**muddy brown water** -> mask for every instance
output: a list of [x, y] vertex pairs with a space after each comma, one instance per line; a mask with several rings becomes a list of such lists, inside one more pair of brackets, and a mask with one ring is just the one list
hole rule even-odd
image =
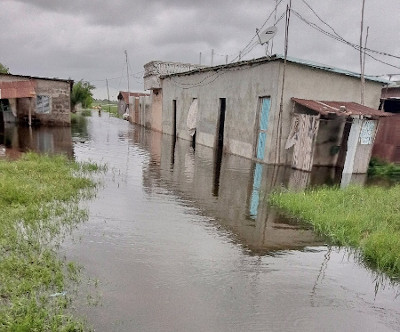
[[[94, 161], [108, 166], [107, 172], [98, 176], [102, 183], [95, 198], [82, 204], [89, 210], [89, 220], [79, 226], [60, 248], [60, 254], [84, 267], [83, 274], [92, 280], [97, 280], [93, 298], [81, 296], [74, 303], [76, 313], [86, 318], [97, 331], [400, 331], [400, 287], [363, 265], [349, 250], [329, 246], [305, 225], [284, 217], [264, 203], [268, 195], [276, 187], [300, 190], [307, 185], [339, 181], [334, 171], [321, 169], [311, 174], [259, 164], [230, 155], [216, 156], [213, 150], [197, 145], [195, 152], [189, 142], [178, 140], [174, 145], [171, 137], [135, 126], [125, 121], [94, 112], [86, 121], [70, 129], [46, 129], [8, 128], [0, 140], [1, 154], [15, 157], [27, 148], [52, 153], [62, 152], [79, 161]], [[87, 290], [83, 281], [80, 292], [84, 295]]]

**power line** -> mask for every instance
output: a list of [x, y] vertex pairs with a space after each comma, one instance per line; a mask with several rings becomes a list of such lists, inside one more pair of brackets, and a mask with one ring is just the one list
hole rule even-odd
[[[242, 57], [242, 54], [246, 52], [247, 51], [247, 47], [248, 49], [252, 43], [257, 36], [257, 32], [251, 39], [248, 43], [239, 53], [232, 61], [230, 61], [231, 63]], [[263, 29], [266, 24], [267, 23], [283, 0], [281, 0], [277, 3], [276, 4], [274, 9], [267, 18], [262, 25], [259, 30]], [[246, 53], [247, 55], [249, 52]]]
[[[354, 44], [346, 40], [340, 35], [335, 31], [335, 29], [319, 16], [313, 8], [308, 4], [306, 0], [302, 0], [302, 1], [312, 12], [322, 23], [330, 28], [336, 37], [337, 37], [342, 41], [349, 45], [358, 47], [358, 50], [368, 51], [373, 53], [382, 55], [395, 58], [400, 60], [400, 56], [394, 55], [386, 52], [374, 50], [369, 48]], [[307, 24], [312, 24], [316, 26], [317, 25], [308, 21], [307, 20]], [[297, 13], [297, 14], [301, 15], [298, 13]], [[302, 18], [302, 19], [306, 20], [303, 18]]]
[[[369, 52], [375, 53], [383, 55], [388, 55], [388, 53], [372, 50], [350, 42], [346, 40], [342, 37], [339, 35], [333, 34], [323, 29], [316, 24], [307, 20], [299, 13], [293, 9], [292, 8], [292, 12], [302, 21], [311, 27], [327, 36], [343, 43], [353, 48], [358, 51], [362, 50], [366, 51], [366, 55], [374, 60], [379, 62], [397, 69], [400, 69], [400, 67], [379, 59], [375, 57], [368, 53]], [[400, 57], [392, 55], [389, 56], [391, 56], [400, 59]]]

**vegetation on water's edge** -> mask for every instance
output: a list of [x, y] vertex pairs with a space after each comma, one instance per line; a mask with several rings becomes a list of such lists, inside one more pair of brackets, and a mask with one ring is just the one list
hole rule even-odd
[[120, 117], [120, 115], [118, 113], [118, 106], [117, 102], [107, 101], [96, 101], [93, 103], [93, 107], [97, 108], [101, 107], [101, 111], [107, 112], [116, 117]]
[[371, 158], [370, 165], [369, 163], [368, 175], [374, 177], [386, 177], [391, 179], [392, 180], [396, 181], [400, 181], [400, 165], [397, 165], [393, 163], [389, 163], [375, 158]]
[[317, 232], [328, 237], [336, 244], [360, 249], [361, 256], [368, 265], [376, 267], [380, 271], [393, 278], [400, 278], [400, 184], [390, 188], [376, 187], [361, 187], [355, 186], [344, 189], [323, 187], [325, 188], [314, 189], [301, 193], [288, 192], [284, 193], [276, 193], [270, 196], [270, 203], [279, 207], [291, 215], [311, 223]]
[[79, 164], [68, 160], [63, 156], [43, 156], [31, 153], [16, 161], [0, 160], [0, 325], [0, 331], [84, 331], [84, 324], [70, 315], [67, 310], [71, 299], [65, 292], [69, 280], [77, 279], [78, 269], [74, 263], [63, 262], [56, 254], [55, 247], [66, 233], [87, 217], [87, 213], [78, 207], [79, 198], [92, 193], [95, 183], [86, 176], [88, 172], [99, 170], [97, 164]]

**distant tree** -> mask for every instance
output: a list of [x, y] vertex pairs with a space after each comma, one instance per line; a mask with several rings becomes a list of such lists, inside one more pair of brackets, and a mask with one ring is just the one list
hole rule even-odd
[[81, 103], [83, 108], [90, 108], [91, 105], [93, 101], [93, 96], [92, 91], [95, 87], [88, 82], [81, 80], [78, 82], [74, 83], [72, 90], [71, 97], [71, 105], [73, 109], [74, 109], [77, 104]]
[[0, 73], [3, 74], [9, 74], [9, 68], [0, 63]]

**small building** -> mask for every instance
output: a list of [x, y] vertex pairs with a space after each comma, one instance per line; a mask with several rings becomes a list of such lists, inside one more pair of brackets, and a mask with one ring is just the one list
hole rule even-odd
[[132, 123], [139, 124], [145, 126], [146, 124], [146, 116], [148, 112], [149, 104], [149, 98], [150, 94], [146, 93], [138, 92], [126, 92], [120, 91], [117, 97], [118, 101], [118, 113], [120, 116], [128, 115], [127, 119]]
[[[275, 56], [211, 67], [196, 68], [190, 71], [159, 76], [162, 102], [162, 132], [203, 145], [268, 164], [281, 164], [308, 171], [315, 165], [344, 167], [346, 158], [349, 157], [347, 170], [351, 173], [366, 173], [379, 117], [388, 115], [378, 110], [381, 90], [386, 81], [366, 77], [365, 87], [365, 107], [354, 102], [360, 100], [361, 83], [359, 74], [327, 66], [294, 59], [285, 59], [281, 56]], [[312, 108], [307, 101], [311, 101], [320, 106]], [[300, 162], [299, 157], [305, 157]]]
[[146, 127], [161, 132], [163, 131], [162, 125], [163, 113], [162, 109], [163, 107], [162, 103], [163, 99], [162, 81], [161, 77], [164, 75], [170, 75], [170, 74], [186, 72], [200, 68], [205, 68], [205, 66], [185, 63], [156, 61], [152, 61], [144, 65], [144, 90], [150, 90], [149, 107], [149, 111], [145, 112], [147, 120], [146, 123]]
[[377, 133], [372, 153], [372, 156], [385, 161], [400, 164], [400, 82], [395, 82], [388, 85], [382, 89], [381, 101], [381, 105], [380, 107], [383, 111], [392, 113], [393, 117], [382, 119], [380, 123]]
[[13, 122], [26, 123], [30, 125], [35, 124], [62, 126], [70, 126], [70, 121], [71, 105], [70, 98], [72, 89], [73, 81], [53, 78], [46, 78], [6, 74], [0, 74], [0, 119], [4, 122]]

